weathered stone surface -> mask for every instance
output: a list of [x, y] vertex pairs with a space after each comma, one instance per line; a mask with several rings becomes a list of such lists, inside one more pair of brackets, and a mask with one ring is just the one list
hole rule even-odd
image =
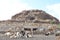
[[22, 22], [21, 24], [20, 21], [11, 20], [7, 20], [5, 21], [0, 21], [0, 31], [6, 31], [11, 30], [16, 31], [17, 28], [19, 28], [19, 30], [20, 30], [22, 26]]
[[13, 16], [12, 17], [13, 20], [16, 20], [28, 22], [31, 23], [29, 22], [34, 23], [59, 23], [59, 20], [56, 18], [50, 15], [44, 11], [42, 10], [25, 10]]
[[[36, 26], [38, 27], [43, 26], [44, 27], [56, 25], [58, 22], [59, 24], [59, 20], [56, 18], [46, 13], [45, 11], [41, 10], [25, 10], [21, 12], [11, 17], [13, 18], [10, 20], [8, 20], [0, 21], [0, 31], [10, 30], [8, 29], [12, 28], [14, 30], [18, 29], [17, 28], [21, 29], [21, 27], [25, 27], [25, 26], [29, 28], [32, 28]], [[52, 23], [53, 23], [53, 24], [52, 25]], [[33, 24], [33, 25], [32, 26], [32, 24]]]

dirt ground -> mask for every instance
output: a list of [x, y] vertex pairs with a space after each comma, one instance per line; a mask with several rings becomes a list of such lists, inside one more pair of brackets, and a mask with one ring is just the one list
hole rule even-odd
[[56, 40], [60, 40], [60, 36], [56, 36]]
[[31, 38], [20, 37], [16, 38], [10, 38], [7, 36], [0, 36], [0, 40], [56, 40], [56, 38], [58, 38], [53, 35], [46, 36], [44, 35], [33, 35], [33, 37]]

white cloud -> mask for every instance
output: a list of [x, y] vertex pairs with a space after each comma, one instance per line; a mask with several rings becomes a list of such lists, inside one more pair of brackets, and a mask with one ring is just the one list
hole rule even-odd
[[22, 1], [20, 0], [0, 0], [0, 20], [6, 20], [11, 18], [11, 16], [23, 10], [27, 9], [31, 9], [31, 8], [28, 4], [20, 2]]
[[46, 7], [48, 12], [49, 13], [54, 16], [60, 20], [60, 3], [56, 4], [49, 5]]

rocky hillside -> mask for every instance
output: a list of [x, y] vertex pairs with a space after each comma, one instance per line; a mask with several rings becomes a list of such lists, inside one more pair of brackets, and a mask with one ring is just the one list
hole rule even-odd
[[23, 22], [34, 23], [59, 23], [59, 20], [56, 18], [50, 15], [44, 11], [42, 10], [25, 10], [21, 12], [13, 16], [12, 15], [12, 20], [25, 21]]
[[[19, 28], [19, 27], [21, 27], [22, 23], [20, 21], [15, 21], [15, 20], [4, 20], [4, 21], [0, 21], [0, 31], [6, 31], [6, 30], [10, 30], [11, 29], [11, 30], [16, 30], [17, 27]], [[11, 28], [12, 28], [12, 29]]]

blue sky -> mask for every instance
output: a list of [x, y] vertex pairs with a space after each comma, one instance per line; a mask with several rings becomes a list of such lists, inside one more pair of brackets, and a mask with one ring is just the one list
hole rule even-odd
[[60, 21], [60, 0], [0, 0], [0, 20], [4, 20], [11, 19], [11, 15], [12, 16], [22, 11], [22, 10], [35, 9], [43, 10], [50, 14], [51, 15], [59, 19]]
[[48, 5], [57, 4], [55, 3], [60, 3], [60, 0], [22, 0], [22, 2], [26, 3], [33, 7], [34, 8], [43, 9]]

